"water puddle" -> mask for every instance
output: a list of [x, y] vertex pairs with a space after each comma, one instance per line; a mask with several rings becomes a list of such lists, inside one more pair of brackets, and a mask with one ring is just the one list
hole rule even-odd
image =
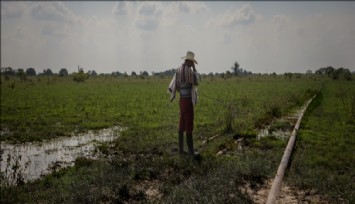
[[265, 128], [260, 130], [257, 136], [258, 141], [259, 140], [263, 137], [274, 137], [279, 139], [283, 139], [287, 140], [292, 133], [294, 126], [297, 122], [298, 118], [300, 115], [303, 108], [302, 106], [300, 109], [296, 110], [293, 111], [286, 116], [283, 117], [278, 119], [273, 120], [270, 125], [266, 126]]
[[259, 140], [263, 137], [269, 136], [270, 137], [274, 137], [280, 139], [286, 139], [291, 135], [292, 131], [293, 130], [281, 130], [283, 129], [275, 130], [271, 131], [271, 126], [267, 126], [258, 133], [257, 138]]
[[8, 144], [4, 142], [1, 142], [1, 186], [10, 186], [15, 185], [19, 182], [26, 182], [35, 180], [56, 170], [74, 165], [75, 159], [79, 157], [94, 157], [94, 154], [97, 144], [101, 142], [108, 142], [116, 139], [119, 135], [123, 128], [116, 126], [115, 127], [104, 129], [97, 131], [88, 131], [87, 133], [69, 137], [65, 137], [45, 142], [18, 144]]

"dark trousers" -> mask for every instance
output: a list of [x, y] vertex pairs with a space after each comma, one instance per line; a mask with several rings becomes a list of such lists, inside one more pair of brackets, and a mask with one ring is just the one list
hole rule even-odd
[[192, 134], [193, 129], [194, 111], [192, 102], [191, 97], [187, 97], [189, 98], [180, 98], [180, 103], [179, 101], [180, 109], [180, 114], [179, 129], [179, 133], [182, 133], [186, 131], [186, 134]]

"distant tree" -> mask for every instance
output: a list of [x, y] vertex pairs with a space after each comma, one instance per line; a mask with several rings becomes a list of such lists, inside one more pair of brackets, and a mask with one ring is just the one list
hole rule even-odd
[[62, 68], [59, 72], [59, 76], [62, 77], [67, 77], [68, 76], [68, 72], [66, 68]]
[[345, 70], [346, 71], [342, 74], [344, 74], [344, 78], [348, 81], [351, 81], [352, 79], [352, 75], [349, 69]]
[[91, 75], [93, 76], [97, 76], [98, 75], [96, 71], [94, 70], [93, 69]]
[[335, 70], [332, 66], [328, 66], [328, 67], [321, 68], [315, 71], [317, 72], [314, 73], [319, 74], [325, 74], [329, 77], [333, 76], [332, 75], [335, 71]]
[[295, 78], [300, 79], [302, 76], [302, 74], [300, 73], [295, 73], [293, 74]]
[[53, 74], [52, 70], [49, 68], [48, 69], [44, 69], [43, 72], [44, 75], [48, 76], [52, 76]]
[[225, 77], [227, 77], [227, 78], [232, 76], [231, 72], [228, 70], [227, 69]]
[[285, 77], [289, 79], [290, 81], [293, 75], [292, 73], [285, 73], [285, 75], [284, 73]]
[[225, 73], [221, 73], [220, 76], [221, 78], [226, 79]]
[[234, 64], [231, 68], [232, 72], [234, 72], [234, 75], [237, 76], [239, 71], [240, 66], [238, 62], [236, 60]]
[[4, 74], [6, 76], [15, 76], [16, 73], [15, 72], [12, 68], [13, 67], [5, 67], [1, 69], [1, 74]]
[[74, 81], [79, 82], [83, 82], [88, 78], [88, 74], [85, 74], [83, 69], [79, 69], [79, 72], [78, 73], [74, 73], [73, 76], [74, 76], [73, 79]]
[[132, 71], [131, 76], [137, 76], [137, 75], [135, 71]]
[[156, 72], [155, 71], [154, 76], [166, 77], [167, 76], [172, 76], [176, 73], [176, 69], [169, 69], [171, 70], [167, 70], [162, 72]]
[[98, 76], [97, 75], [97, 74], [95, 70], [90, 70], [92, 71], [88, 71], [88, 75], [92, 77]]
[[36, 76], [36, 72], [34, 68], [29, 68], [27, 69], [26, 70], [26, 75], [29, 76]]
[[344, 79], [348, 80], [349, 82], [351, 79], [351, 74], [349, 69], [345, 68], [341, 68], [343, 67], [336, 69], [334, 72], [332, 77], [334, 80], [343, 78]]
[[207, 75], [210, 77], [213, 77], [214, 76], [213, 72], [211, 72]]
[[17, 71], [16, 75], [22, 80], [26, 79], [26, 74], [24, 70], [25, 69], [19, 68]]
[[342, 72], [342, 68], [338, 68], [340, 69], [337, 69], [333, 72], [331, 76], [333, 80], [334, 79], [335, 80], [339, 78], [339, 77]]
[[308, 70], [307, 69], [306, 74], [312, 74], [313, 73], [312, 70]]
[[149, 76], [149, 73], [147, 71], [143, 71], [141, 74], [141, 76]]
[[124, 75], [118, 71], [114, 72], [111, 73], [112, 76], [117, 77]]
[[330, 79], [330, 77], [335, 80], [343, 78], [343, 79], [348, 80], [352, 80], [351, 74], [349, 69], [341, 67], [337, 69], [334, 68], [330, 66], [326, 67], [324, 67], [317, 70], [316, 71], [315, 73], [318, 74], [323, 75], [327, 75]]
[[328, 66], [325, 70], [328, 77], [332, 76], [334, 74], [335, 70], [336, 69], [331, 66]]

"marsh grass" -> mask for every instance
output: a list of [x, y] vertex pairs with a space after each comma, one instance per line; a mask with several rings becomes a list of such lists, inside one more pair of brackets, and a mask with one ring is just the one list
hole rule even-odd
[[[266, 178], [273, 177], [285, 146], [285, 141], [272, 138], [264, 138], [256, 140], [257, 129], [266, 125], [275, 117], [280, 117], [306, 100], [308, 92], [316, 91], [320, 86], [320, 82], [308, 79], [287, 80], [282, 78], [257, 76], [249, 78], [204, 79], [199, 88], [199, 101], [195, 109], [194, 143], [197, 148], [203, 140], [217, 134], [221, 135], [199, 150], [202, 156], [198, 161], [177, 154], [178, 102], [169, 103], [166, 91], [170, 79], [158, 78], [135, 79], [129, 78], [90, 78], [82, 83], [76, 83], [69, 79], [55, 78], [40, 78], [31, 82], [15, 81], [16, 85], [12, 90], [9, 86], [15, 79], [4, 80], [1, 86], [1, 129], [9, 128], [10, 134], [1, 135], [1, 140], [17, 142], [48, 139], [72, 133], [119, 125], [127, 128], [116, 141], [109, 144], [103, 144], [97, 149], [105, 156], [99, 160], [77, 159], [76, 165], [47, 176], [40, 180], [15, 187], [1, 189], [2, 203], [13, 202], [95, 203], [100, 202], [112, 202], [116, 203], [139, 202], [175, 203], [183, 201], [205, 203], [250, 203], [251, 199], [237, 188], [245, 181], [255, 186]], [[244, 137], [243, 147], [240, 151], [234, 143], [238, 136]], [[229, 152], [228, 156], [216, 157], [216, 153], [222, 148], [227, 148]]]

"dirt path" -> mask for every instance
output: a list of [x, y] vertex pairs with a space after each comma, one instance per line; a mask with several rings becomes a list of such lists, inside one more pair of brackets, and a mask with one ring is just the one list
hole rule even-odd
[[[281, 204], [290, 204], [307, 203], [320, 203], [325, 204], [332, 203], [324, 196], [319, 195], [316, 191], [312, 190], [308, 190], [304, 191], [291, 186], [288, 186], [283, 183], [280, 190], [278, 198], [276, 203]], [[265, 181], [263, 185], [255, 186], [257, 187], [252, 188], [249, 183], [248, 183], [241, 187], [241, 191], [246, 193], [250, 196], [254, 203], [259, 204], [265, 204], [272, 184], [273, 179], [268, 179], [270, 180]]]

